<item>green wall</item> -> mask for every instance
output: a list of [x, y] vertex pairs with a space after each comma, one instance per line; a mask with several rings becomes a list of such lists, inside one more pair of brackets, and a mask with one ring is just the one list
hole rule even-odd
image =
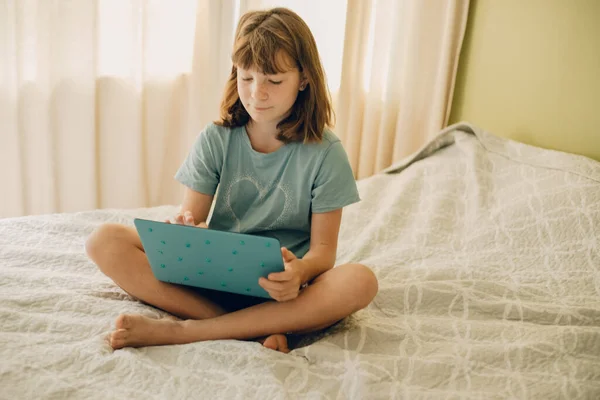
[[450, 122], [468, 121], [494, 134], [538, 146], [580, 154], [600, 160], [600, 0], [471, 0], [468, 24], [459, 66]]

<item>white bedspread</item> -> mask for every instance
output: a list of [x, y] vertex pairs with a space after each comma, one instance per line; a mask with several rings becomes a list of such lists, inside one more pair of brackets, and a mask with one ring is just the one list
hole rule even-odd
[[93, 266], [84, 253], [84, 241], [95, 226], [108, 221], [131, 224], [133, 217], [162, 219], [177, 210], [172, 206], [133, 210], [109, 210], [57, 215], [35, 216], [0, 220], [0, 399], [169, 399], [192, 398], [258, 399], [311, 398], [346, 399], [431, 398], [600, 399], [600, 163], [581, 157], [543, 150], [507, 141], [463, 124], [447, 128], [419, 153], [382, 173], [358, 183], [363, 201], [345, 210], [337, 262], [359, 261], [371, 266], [380, 280], [380, 291], [371, 306], [321, 335], [308, 337], [288, 356], [269, 350], [254, 342], [218, 341], [182, 345], [112, 351], [106, 339], [118, 314], [136, 312], [158, 317], [162, 314], [133, 300]]

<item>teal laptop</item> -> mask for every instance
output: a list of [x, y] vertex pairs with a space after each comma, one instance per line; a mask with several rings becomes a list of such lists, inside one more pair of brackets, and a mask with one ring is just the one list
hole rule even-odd
[[280, 272], [284, 270], [280, 242], [274, 238], [215, 230], [141, 219], [133, 219], [154, 275], [160, 281], [228, 292], [271, 299], [268, 293], [258, 285], [259, 277], [266, 277], [273, 272]]

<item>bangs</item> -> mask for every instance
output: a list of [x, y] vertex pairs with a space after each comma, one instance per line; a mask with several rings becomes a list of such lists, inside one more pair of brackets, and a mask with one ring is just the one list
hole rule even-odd
[[286, 73], [296, 70], [300, 72], [304, 87], [298, 91], [296, 100], [289, 115], [277, 124], [277, 139], [285, 143], [300, 142], [321, 142], [325, 128], [333, 126], [334, 113], [324, 73], [314, 38], [305, 22], [294, 12], [286, 8], [279, 7], [263, 11], [249, 11], [241, 16], [237, 26], [231, 56], [232, 66], [220, 107], [220, 118], [215, 124], [231, 128], [244, 126], [252, 119], [240, 99], [238, 84], [240, 77], [238, 69], [251, 70], [266, 75]]
[[281, 46], [273, 33], [266, 30], [255, 29], [247, 35], [240, 37], [235, 45], [232, 60], [233, 64], [244, 69], [255, 69], [263, 74], [270, 75], [287, 72], [294, 68], [299, 68], [290, 55], [288, 51]]

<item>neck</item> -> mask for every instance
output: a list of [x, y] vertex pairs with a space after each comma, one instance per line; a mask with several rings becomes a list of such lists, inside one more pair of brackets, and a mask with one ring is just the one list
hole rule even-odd
[[269, 122], [258, 123], [254, 121], [250, 120], [246, 126], [248, 134], [252, 137], [254, 137], [262, 141], [263, 140], [276, 139], [278, 131], [277, 127], [277, 123]]
[[277, 139], [277, 133], [278, 131], [276, 123], [265, 123], [259, 124], [251, 120], [246, 126], [246, 130], [252, 146], [254, 150], [264, 153], [270, 153], [280, 148], [284, 143]]

